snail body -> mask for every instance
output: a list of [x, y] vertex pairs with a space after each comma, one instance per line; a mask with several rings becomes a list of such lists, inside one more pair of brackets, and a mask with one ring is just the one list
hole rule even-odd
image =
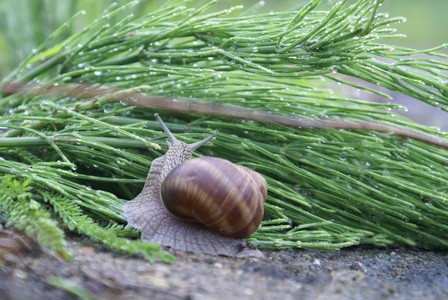
[[264, 211], [263, 207], [267, 191], [267, 184], [265, 179], [259, 174], [245, 167], [236, 165], [227, 160], [213, 157], [203, 157], [191, 159], [193, 151], [214, 137], [214, 135], [194, 144], [187, 144], [177, 140], [171, 133], [157, 114], [156, 116], [169, 139], [169, 148], [165, 155], [153, 160], [142, 192], [134, 199], [124, 204], [123, 215], [131, 226], [142, 231], [141, 240], [159, 244], [173, 249], [191, 252], [236, 257], [259, 257], [263, 254], [252, 245], [240, 239], [250, 236], [259, 227]]

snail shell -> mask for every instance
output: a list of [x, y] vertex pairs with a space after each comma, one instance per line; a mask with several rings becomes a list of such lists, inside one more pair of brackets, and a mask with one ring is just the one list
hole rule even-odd
[[227, 160], [214, 157], [200, 157], [186, 161], [171, 171], [164, 180], [161, 187], [161, 198], [168, 211], [176, 217], [199, 222], [211, 230], [225, 236], [240, 238], [245, 238], [251, 235], [260, 225], [264, 211], [263, 207], [267, 192], [267, 184], [265, 179], [259, 174], [246, 167], [236, 165]]
[[[259, 174], [245, 167], [235, 165], [229, 161], [217, 158], [205, 157], [197, 159], [191, 159], [193, 151], [214, 137], [214, 135], [193, 144], [186, 144], [176, 139], [156, 113], [158, 121], [169, 138], [169, 148], [165, 155], [153, 160], [143, 189], [139, 195], [124, 205], [123, 214], [129, 225], [141, 231], [141, 240], [160, 244], [168, 248], [202, 254], [222, 255], [240, 258], [245, 257], [263, 257], [262, 253], [251, 243], [239, 239], [248, 236], [257, 229], [263, 216], [263, 205], [266, 198], [267, 185], [265, 179]], [[192, 200], [195, 194], [200, 196], [197, 200]], [[163, 204], [161, 194], [166, 199]], [[199, 218], [199, 212], [204, 213]]]

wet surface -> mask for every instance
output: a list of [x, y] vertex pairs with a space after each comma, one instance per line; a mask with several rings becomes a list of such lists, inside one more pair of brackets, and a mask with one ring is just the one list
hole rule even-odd
[[429, 251], [405, 248], [391, 248], [381, 249], [370, 247], [354, 247], [338, 251], [302, 250], [262, 250], [266, 258], [240, 260], [223, 257], [194, 255], [181, 252], [173, 252], [177, 261], [171, 265], [157, 262], [151, 264], [141, 258], [117, 252], [109, 251], [102, 246], [87, 239], [73, 238], [69, 243], [69, 248], [74, 256], [73, 262], [66, 262], [44, 254], [36, 255], [27, 254], [19, 256], [6, 257], [5, 262], [0, 268], [0, 299], [78, 299], [74, 296], [50, 284], [53, 276], [64, 278], [90, 292], [100, 299], [293, 299], [438, 299], [448, 299], [448, 251]]

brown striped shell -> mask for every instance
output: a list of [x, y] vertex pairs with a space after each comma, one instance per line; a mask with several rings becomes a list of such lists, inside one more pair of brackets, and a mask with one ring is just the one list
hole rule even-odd
[[169, 212], [176, 217], [183, 219], [192, 220], [201, 223], [211, 230], [225, 236], [239, 238], [249, 237], [259, 227], [264, 212], [263, 208], [267, 193], [267, 182], [262, 176], [246, 167], [236, 165], [227, 160], [214, 157], [201, 157], [188, 160], [172, 170], [163, 181], [160, 192], [162, 201]]

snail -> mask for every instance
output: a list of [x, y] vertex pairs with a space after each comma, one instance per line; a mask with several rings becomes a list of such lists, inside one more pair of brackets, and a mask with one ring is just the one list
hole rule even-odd
[[123, 208], [123, 215], [131, 226], [141, 231], [141, 240], [159, 244], [172, 249], [202, 254], [222, 255], [233, 257], [262, 257], [261, 252], [252, 244], [242, 240], [252, 234], [259, 226], [263, 216], [267, 190], [266, 180], [259, 174], [246, 167], [236, 165], [225, 159], [213, 157], [200, 157], [191, 159], [193, 151], [215, 137], [214, 134], [201, 141], [191, 144], [187, 144], [176, 139], [158, 115], [155, 115], [169, 140], [169, 148], [165, 155], [153, 160], [142, 192], [132, 200], [127, 202]]

